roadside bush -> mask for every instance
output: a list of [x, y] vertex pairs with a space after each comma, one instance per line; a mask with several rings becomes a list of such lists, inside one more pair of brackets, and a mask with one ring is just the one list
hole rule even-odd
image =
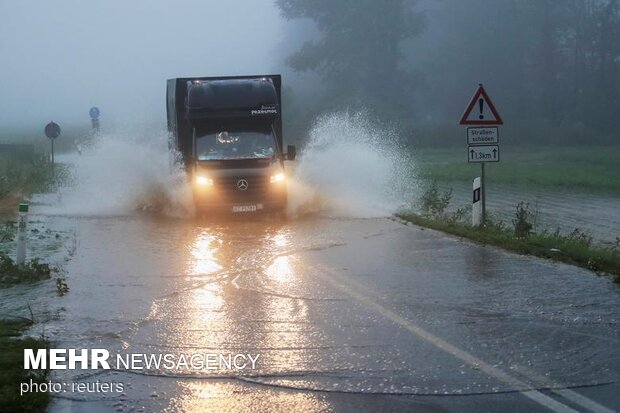
[[6, 221], [4, 225], [4, 227], [0, 228], [0, 243], [7, 242], [9, 242], [13, 240], [16, 233], [16, 226], [14, 221]]
[[487, 230], [493, 231], [499, 233], [509, 233], [511, 232], [504, 221], [496, 218], [491, 214], [487, 212], [487, 217], [484, 226]]
[[425, 215], [435, 217], [435, 218], [443, 216], [452, 198], [452, 191], [451, 187], [448, 191], [441, 193], [440, 192], [435, 181], [434, 180], [421, 197], [421, 203], [420, 207]]
[[69, 181], [70, 175], [69, 168], [65, 165], [57, 163], [53, 169], [45, 156], [36, 156], [30, 160], [20, 160], [5, 156], [0, 156], [0, 198], [4, 197], [16, 191], [19, 192], [33, 193], [46, 192], [55, 188], [58, 184]]
[[56, 287], [57, 293], [59, 296], [63, 296], [69, 292], [69, 288], [64, 277], [58, 277], [56, 280]]
[[470, 206], [466, 207], [458, 208], [454, 213], [450, 214], [447, 218], [447, 222], [452, 225], [459, 223], [465, 222], [465, 221], [469, 215], [470, 217], [472, 208], [473, 207]]
[[593, 239], [589, 234], [578, 228], [575, 228], [567, 237], [568, 240], [574, 242], [583, 246], [584, 247], [591, 247]]
[[0, 286], [8, 286], [23, 282], [34, 282], [51, 278], [51, 274], [58, 272], [58, 269], [45, 263], [41, 263], [39, 259], [35, 258], [26, 263], [23, 267], [19, 267], [13, 260], [13, 259], [4, 253], [0, 252]]
[[516, 207], [515, 217], [512, 221], [516, 238], [521, 239], [527, 239], [532, 232], [533, 225], [532, 222], [532, 214], [529, 210], [529, 204], [522, 201]]

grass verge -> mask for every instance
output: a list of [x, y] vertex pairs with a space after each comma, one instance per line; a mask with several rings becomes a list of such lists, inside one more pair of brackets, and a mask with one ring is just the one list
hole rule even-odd
[[0, 288], [9, 286], [20, 283], [36, 282], [42, 280], [51, 278], [52, 273], [58, 272], [58, 269], [45, 263], [41, 263], [37, 258], [31, 260], [20, 267], [7, 255], [1, 252], [0, 253]]
[[47, 382], [49, 370], [23, 370], [23, 352], [25, 348], [36, 349], [43, 349], [48, 347], [48, 342], [42, 338], [38, 339], [26, 337], [21, 339], [19, 335], [33, 323], [29, 320], [22, 319], [18, 320], [0, 320], [0, 410], [13, 413], [28, 412], [44, 412], [49, 402], [49, 393], [31, 392], [20, 395], [20, 383], [32, 381], [36, 383]]
[[426, 216], [414, 213], [402, 213], [397, 215], [400, 218], [418, 225], [469, 239], [482, 244], [495, 246], [518, 253], [556, 260], [575, 265], [600, 273], [608, 273], [614, 275], [615, 282], [620, 283], [620, 251], [617, 246], [607, 248], [593, 245], [590, 239], [582, 233], [577, 231], [567, 235], [563, 235], [558, 232], [543, 232], [538, 234], [534, 233], [521, 238], [515, 236], [514, 231], [502, 225], [490, 224], [484, 227], [476, 227], [445, 217]]
[[56, 187], [59, 183], [68, 182], [70, 178], [70, 170], [68, 166], [63, 164], [56, 164], [53, 169], [47, 158], [43, 156], [37, 155], [26, 159], [14, 158], [4, 155], [0, 155], [0, 215], [12, 216], [16, 214], [18, 201], [25, 196], [34, 193], [46, 192]]

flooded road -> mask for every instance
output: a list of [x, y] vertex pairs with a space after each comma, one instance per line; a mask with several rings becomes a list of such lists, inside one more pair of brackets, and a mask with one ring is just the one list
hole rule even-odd
[[87, 218], [35, 215], [35, 219], [54, 229], [74, 234], [75, 248], [65, 267], [70, 293], [63, 297], [16, 296], [8, 299], [45, 305], [56, 315], [44, 327], [56, 348], [105, 348], [113, 354], [260, 354], [255, 369], [146, 368], [142, 370], [57, 370], [53, 379], [68, 382], [123, 382], [123, 393], [65, 393], [54, 396], [51, 412], [108, 411], [164, 411], [168, 412], [243, 411], [585, 411], [606, 412], [620, 409], [619, 391], [620, 290], [611, 280], [568, 265], [514, 255], [387, 219], [354, 219], [320, 216], [283, 222], [253, 221], [215, 223], [136, 216]]
[[[498, 221], [502, 221], [510, 227], [514, 218], [516, 205], [522, 202], [529, 204], [529, 210], [532, 215], [531, 219], [536, 232], [548, 231], [553, 232], [559, 229], [562, 234], [570, 234], [573, 230], [578, 229], [588, 234], [597, 243], [614, 244], [620, 236], [620, 197], [616, 194], [608, 194], [594, 193], [583, 190], [573, 190], [556, 188], [530, 187], [525, 188], [518, 186], [497, 184], [490, 182], [487, 189], [487, 206], [492, 217]], [[471, 184], [460, 182], [455, 182], [442, 185], [443, 190], [453, 189], [453, 196], [451, 210], [471, 206]]]

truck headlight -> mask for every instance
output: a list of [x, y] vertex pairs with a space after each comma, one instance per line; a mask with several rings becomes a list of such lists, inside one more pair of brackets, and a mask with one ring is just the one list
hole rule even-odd
[[284, 181], [285, 180], [285, 176], [284, 173], [280, 172], [280, 173], [275, 174], [270, 177], [270, 182], [273, 183], [279, 183]]
[[213, 179], [203, 176], [198, 175], [195, 180], [197, 185], [204, 186], [212, 186], [213, 184]]

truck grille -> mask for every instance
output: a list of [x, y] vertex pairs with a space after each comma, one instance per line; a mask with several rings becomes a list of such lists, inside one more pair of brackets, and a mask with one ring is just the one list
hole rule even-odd
[[[221, 178], [215, 183], [217, 187], [222, 193], [227, 198], [234, 201], [249, 201], [262, 198], [267, 193], [269, 182], [269, 176], [240, 176], [238, 177], [233, 177]], [[244, 180], [247, 182], [247, 188], [243, 190], [239, 188], [239, 181]]]

